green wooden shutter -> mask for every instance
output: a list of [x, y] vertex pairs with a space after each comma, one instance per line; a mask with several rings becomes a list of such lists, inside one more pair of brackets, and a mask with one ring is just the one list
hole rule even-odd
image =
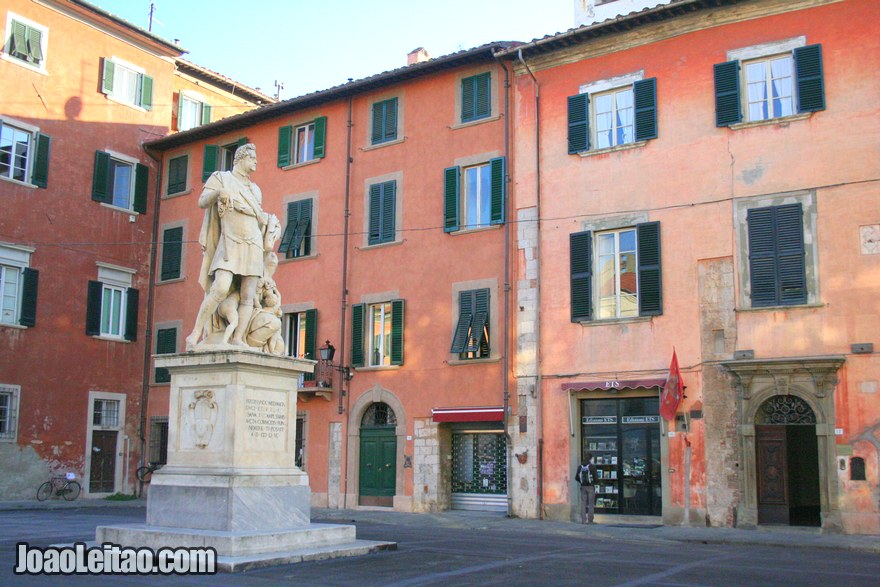
[[752, 308], [778, 305], [777, 286], [777, 274], [775, 248], [774, 216], [772, 207], [749, 209], [747, 213], [747, 221], [749, 245], [749, 259], [750, 289]]
[[474, 317], [471, 326], [471, 331], [465, 351], [478, 353], [478, 356], [485, 356], [488, 350], [487, 346], [488, 342], [485, 337], [485, 328], [488, 322], [489, 314], [489, 289], [473, 290], [474, 308]]
[[282, 168], [290, 165], [291, 159], [291, 147], [293, 132], [292, 126], [288, 125], [279, 128], [278, 139], [277, 162], [277, 166]]
[[136, 341], [137, 338], [139, 294], [138, 290], [133, 288], [127, 288], [127, 302], [125, 322], [125, 329], [124, 338], [128, 341]]
[[384, 132], [385, 102], [375, 102], [372, 107], [372, 121], [371, 144], [377, 144], [384, 141]]
[[[313, 360], [318, 360], [316, 328], [317, 328], [317, 309], [309, 309], [304, 312], [305, 316], [305, 349], [306, 357]], [[304, 380], [309, 381], [315, 381], [316, 377], [316, 372], [304, 374]]]
[[584, 93], [568, 97], [568, 154], [575, 154], [589, 149], [589, 105], [588, 94]]
[[36, 316], [38, 289], [39, 271], [29, 268], [24, 268], [22, 274], [22, 297], [19, 324], [23, 326], [32, 327], [36, 325]]
[[184, 91], [179, 91], [177, 95], [178, 96], [177, 103], [177, 130], [181, 130], [181, 124], [183, 111], [184, 97]]
[[109, 175], [110, 155], [102, 151], [96, 151], [95, 158], [93, 180], [92, 199], [99, 202], [108, 203], [112, 203], [112, 193], [110, 190], [110, 180]]
[[351, 333], [352, 337], [351, 344], [351, 363], [352, 367], [363, 367], [365, 362], [364, 347], [364, 324], [365, 304], [354, 304], [352, 307], [352, 316]]
[[[310, 255], [310, 236], [309, 231], [312, 212], [312, 199], [307, 199], [297, 202], [297, 214], [298, 222], [288, 251], [293, 257]], [[305, 245], [300, 253], [300, 249], [305, 239]]]
[[371, 184], [369, 190], [369, 211], [368, 234], [368, 245], [374, 245], [381, 242], [381, 228], [382, 216], [381, 212], [382, 198], [382, 184]]
[[641, 141], [658, 138], [656, 89], [656, 78], [650, 78], [634, 82], [633, 87], [634, 99], [635, 141]]
[[46, 188], [48, 184], [48, 176], [51, 138], [47, 135], [41, 133], [37, 133], [36, 138], [36, 156], [31, 180], [34, 185], [41, 188]]
[[326, 137], [327, 117], [323, 116], [315, 119], [314, 152], [314, 158], [321, 158], [325, 157], [326, 151]]
[[285, 254], [287, 259], [293, 257], [294, 250], [291, 247], [298, 223], [299, 219], [299, 209], [298, 202], [289, 202], [287, 209], [287, 225], [280, 241], [278, 252]]
[[591, 231], [570, 234], [570, 271], [571, 293], [571, 322], [578, 322], [592, 319], [591, 305], [592, 299], [592, 257], [591, 253], [592, 245], [592, 235]]
[[33, 28], [29, 28], [28, 35], [28, 55], [33, 63], [38, 64], [43, 60], [42, 41], [42, 34], [40, 30]]
[[775, 207], [777, 260], [777, 264], [779, 279], [779, 303], [783, 305], [805, 304], [807, 300], [807, 293], [805, 267], [805, 252], [803, 230], [803, 213], [801, 204], [790, 204]]
[[823, 65], [821, 45], [817, 44], [794, 49], [793, 53], [794, 57], [797, 86], [798, 112], [809, 112], [825, 110], [825, 103]]
[[397, 97], [386, 101], [384, 120], [383, 131], [384, 140], [389, 141], [397, 139], [397, 123], [398, 101]]
[[489, 117], [491, 114], [491, 74], [487, 72], [479, 75], [475, 77], [475, 118], [478, 119]]
[[739, 74], [740, 66], [738, 61], [731, 61], [714, 65], [714, 74], [716, 117], [716, 126], [721, 127], [741, 122], [742, 118], [740, 91], [740, 79]]
[[638, 266], [638, 299], [640, 316], [662, 315], [662, 277], [660, 222], [648, 222], [636, 225], [637, 232]]
[[174, 158], [169, 161], [169, 165], [167, 193], [169, 195], [185, 191], [187, 178], [188, 166], [188, 155], [178, 157]]
[[394, 242], [395, 238], [395, 215], [396, 193], [396, 181], [390, 181], [382, 184], [382, 193], [381, 202], [382, 206], [381, 219], [381, 227], [380, 242]]
[[[177, 352], [177, 328], [170, 328], [168, 329], [161, 329], [157, 330], [156, 339], [156, 355], [167, 354], [172, 354]], [[157, 383], [166, 383], [170, 382], [170, 374], [167, 368], [155, 368], [154, 381]]]
[[490, 160], [490, 183], [491, 187], [490, 204], [490, 225], [504, 224], [505, 220], [506, 190], [506, 161], [504, 157], [500, 157]]
[[460, 167], [456, 166], [444, 169], [444, 232], [451, 232], [459, 230], [460, 184]]
[[236, 149], [245, 145], [249, 142], [247, 137], [243, 137], [236, 141]]
[[180, 278], [182, 251], [183, 227], [175, 227], [167, 229], [163, 232], [163, 243], [161, 264], [160, 279], [162, 281]]
[[26, 61], [29, 53], [27, 45], [27, 33], [28, 27], [24, 24], [14, 20], [12, 22], [12, 46], [9, 53], [13, 53]]
[[94, 281], [90, 280], [88, 283], [87, 296], [86, 323], [86, 334], [92, 336], [96, 336], [100, 335], [102, 298], [103, 284], [98, 281]]
[[201, 103], [201, 124], [206, 125], [210, 123], [212, 115], [212, 106], [206, 103]]
[[463, 78], [461, 85], [462, 92], [461, 103], [461, 122], [463, 123], [475, 120], [476, 85], [474, 77]]
[[110, 58], [103, 58], [102, 77], [101, 91], [105, 94], [109, 94], [113, 92], [114, 84], [115, 64]]
[[391, 324], [391, 346], [390, 361], [392, 365], [402, 365], [404, 362], [404, 299], [391, 300], [392, 309]]
[[473, 317], [474, 298], [473, 291], [462, 291], [459, 295], [459, 318], [453, 336], [450, 352], [458, 354], [463, 353], [467, 343]]
[[140, 106], [147, 110], [152, 110], [153, 102], [153, 78], [144, 74], [140, 74], [141, 79]]
[[218, 170], [218, 165], [219, 149], [218, 145], [205, 145], [204, 147], [203, 168], [202, 181], [206, 182], [213, 172]]
[[135, 189], [133, 207], [134, 211], [142, 214], [146, 213], [147, 206], [149, 169], [147, 166], [137, 163], [135, 171]]

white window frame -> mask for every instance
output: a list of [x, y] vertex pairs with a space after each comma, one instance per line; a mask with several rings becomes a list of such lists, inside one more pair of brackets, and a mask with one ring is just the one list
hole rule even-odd
[[[295, 126], [293, 130], [293, 164], [295, 165], [309, 162], [315, 159], [314, 152], [315, 130], [315, 120], [299, 125]], [[300, 148], [301, 143], [300, 138], [300, 131], [303, 130], [306, 150], [301, 157]]]
[[[391, 301], [389, 301], [368, 304], [367, 309], [369, 324], [368, 343], [366, 351], [368, 355], [367, 367], [384, 367], [391, 366], [392, 305]], [[375, 327], [377, 310], [382, 332], [381, 332], [377, 341]], [[374, 360], [374, 354], [378, 353], [378, 361]]]
[[[141, 90], [144, 76], [148, 74], [145, 69], [115, 56], [113, 56], [108, 59], [114, 63], [114, 79], [113, 88], [110, 92], [106, 94], [108, 98], [114, 101], [145, 112], [147, 111], [141, 104]], [[125, 70], [125, 72], [136, 76], [136, 81], [134, 89], [134, 96], [132, 100], [122, 92], [119, 86], [120, 76], [120, 70]]]
[[[25, 176], [23, 180], [16, 179], [12, 175], [14, 168], [14, 164], [10, 164], [9, 175], [4, 175], [0, 174], [0, 179], [22, 185], [33, 187], [31, 182], [33, 169], [35, 162], [36, 138], [40, 128], [8, 117], [0, 116], [0, 136], [5, 128], [9, 128], [28, 135], [28, 145], [24, 173]], [[15, 159], [14, 158], [10, 152], [11, 159]]]
[[[623, 146], [636, 144], [635, 137], [635, 126], [634, 83], [644, 79], [644, 70], [638, 71], [611, 78], [596, 81], [580, 86], [579, 93], [588, 94], [589, 110], [590, 153], [607, 149], [612, 149]], [[629, 92], [631, 113], [630, 118], [630, 139], [618, 142], [616, 129], [619, 127], [613, 123], [611, 127], [614, 131], [612, 137], [612, 144], [599, 147], [598, 140], [599, 133], [597, 119], [598, 111], [596, 105], [597, 99], [610, 95], [614, 97], [614, 105], [611, 114], [613, 120], [617, 120], [617, 101], [616, 96], [625, 92]]]
[[[21, 16], [10, 11], [7, 14], [4, 43], [2, 53], [0, 53], [0, 58], [30, 70], [46, 75], [47, 71], [46, 65], [49, 30], [47, 27], [29, 19]], [[17, 21], [31, 28], [41, 31], [41, 50], [43, 57], [39, 65], [35, 65], [12, 55], [8, 50], [10, 45], [10, 39], [13, 30], [12, 21]]]
[[[464, 221], [462, 225], [463, 230], [483, 228], [490, 226], [491, 216], [491, 164], [488, 161], [462, 168], [462, 190], [463, 191], [461, 217]], [[476, 194], [470, 188], [469, 173], [476, 172], [478, 176], [476, 184]], [[471, 218], [470, 214], [471, 200], [475, 200], [476, 218]], [[483, 193], [485, 187], [486, 193]]]
[[20, 386], [8, 384], [0, 384], [0, 395], [9, 397], [5, 413], [0, 413], [0, 420], [5, 426], [5, 431], [0, 432], [0, 442], [6, 442], [13, 443], [17, 441], [18, 425], [19, 416]]
[[[796, 115], [795, 92], [794, 59], [791, 53], [775, 55], [747, 61], [741, 62], [743, 89], [742, 93], [744, 122], [759, 122]], [[789, 105], [788, 112], [783, 112], [779, 114], [774, 114], [774, 97], [770, 95], [770, 91], [774, 86], [774, 80], [787, 78], [773, 78], [772, 69], [772, 63], [785, 59], [788, 64], [788, 78], [789, 94], [784, 97]], [[754, 83], [749, 77], [749, 67], [760, 64], [763, 68], [763, 79], [758, 82], [763, 84], [764, 96], [758, 101], [752, 101], [750, 87]], [[752, 116], [752, 104], [762, 104], [767, 115]]]
[[182, 116], [184, 108], [182, 103], [180, 109], [177, 125], [179, 131], [189, 130], [203, 125], [202, 121], [204, 109], [204, 107], [207, 102], [204, 96], [198, 93], [187, 90], [180, 90], [180, 100], [183, 103], [188, 102], [195, 105], [195, 111], [194, 120], [188, 125], [183, 124]]
[[[793, 51], [798, 48], [806, 46], [806, 36], [800, 36], [782, 40], [740, 48], [727, 51], [727, 61], [740, 61], [741, 108], [743, 113], [743, 123], [758, 122], [777, 120], [798, 115]], [[766, 63], [786, 56], [790, 59], [791, 113], [778, 116], [771, 116], [768, 108], [768, 118], [752, 118], [749, 106], [749, 97], [747, 71], [747, 65], [762, 62]], [[765, 66], [765, 72], [769, 71], [769, 67]], [[766, 78], [769, 87], [769, 74]]]
[[[112, 175], [111, 187], [112, 193], [112, 202], [108, 203], [102, 203], [102, 205], [129, 212], [134, 212], [135, 189], [138, 160], [129, 156], [114, 151], [104, 150], [110, 157], [111, 161], [111, 169], [108, 169], [108, 174]], [[112, 167], [114, 161], [118, 164], [122, 164], [130, 167], [131, 171], [128, 189], [128, 206], [123, 206], [117, 203], [115, 167]]]
[[[24, 247], [5, 244], [0, 244], [0, 281], [0, 325], [10, 327], [20, 327], [19, 322], [21, 315], [23, 276], [24, 269], [30, 267], [30, 255], [36, 250], [29, 247]], [[7, 285], [6, 272], [17, 272], [18, 278], [14, 294], [14, 307], [11, 321], [4, 319], [2, 312], [2, 300], [10, 293], [6, 291]]]
[[[127, 291], [131, 286], [134, 270], [98, 262], [98, 280], [102, 285], [100, 332], [99, 337], [123, 341], [125, 334], [127, 307]], [[115, 292], [120, 292], [117, 320], [118, 328], [109, 329], [105, 330], [105, 322], [112, 324], [113, 315], [105, 316], [108, 294], [112, 295]], [[111, 313], [113, 309], [111, 300]]]
[[[634, 226], [598, 232], [593, 235], [595, 255], [595, 265], [593, 269], [596, 282], [595, 298], [596, 304], [596, 320], [617, 320], [635, 318], [639, 317], [638, 249], [638, 229]], [[635, 311], [627, 315], [622, 315], [623, 302], [627, 294], [623, 293], [621, 288], [620, 235], [625, 232], [632, 232], [634, 237], [634, 243], [632, 251], [626, 251], [634, 256], [632, 265], [634, 268], [633, 275], [636, 281], [635, 293], [632, 299], [631, 308]], [[608, 256], [608, 254], [603, 255], [600, 246], [600, 239], [613, 234], [613, 250], [611, 254], [613, 258], [614, 282], [614, 294], [603, 298], [601, 289], [602, 281], [602, 258]], [[614, 315], [608, 315], [604, 312], [603, 299], [613, 298]]]
[[[305, 358], [304, 352], [297, 354], [297, 351], [304, 351], [305, 344], [306, 328], [306, 310], [288, 312], [283, 314], [283, 337], [285, 344], [287, 356]], [[294, 331], [296, 334], [296, 344], [293, 344], [293, 337]], [[317, 357], [309, 357], [313, 360]]]

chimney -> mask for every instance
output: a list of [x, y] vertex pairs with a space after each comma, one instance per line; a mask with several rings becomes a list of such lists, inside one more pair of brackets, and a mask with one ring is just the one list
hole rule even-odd
[[423, 47], [419, 47], [410, 52], [407, 56], [407, 65], [412, 65], [418, 63], [425, 62], [431, 58], [427, 51]]

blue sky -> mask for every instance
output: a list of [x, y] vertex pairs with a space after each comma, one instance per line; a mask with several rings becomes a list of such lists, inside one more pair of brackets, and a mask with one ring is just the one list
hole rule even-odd
[[[416, 2], [405, 0], [152, 0], [156, 8], [152, 32], [168, 40], [179, 39], [181, 46], [189, 51], [187, 59], [271, 95], [275, 94], [275, 80], [283, 81], [282, 99], [290, 98], [406, 65], [406, 53], [421, 46], [435, 57], [494, 41], [526, 41], [572, 28], [574, 0], [448, 0], [437, 2]], [[89, 0], [93, 4], [138, 26], [148, 29], [150, 0]]]

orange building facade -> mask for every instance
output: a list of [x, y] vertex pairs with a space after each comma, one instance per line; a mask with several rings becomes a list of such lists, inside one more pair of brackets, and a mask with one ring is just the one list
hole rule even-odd
[[[876, 242], [880, 213], [877, 201], [878, 111], [867, 95], [876, 95], [880, 47], [871, 25], [880, 16], [876, 3], [859, 0], [774, 2], [676, 2], [522, 45], [503, 54], [515, 65], [514, 215], [520, 224], [516, 279], [519, 301], [516, 372], [519, 396], [536, 389], [539, 405], [540, 509], [550, 519], [577, 519], [578, 497], [574, 469], [590, 452], [598, 469], [597, 512], [612, 515], [658, 516], [666, 523], [741, 527], [762, 524], [806, 525], [850, 533], [878, 533], [879, 363], [873, 350], [878, 326], [880, 263]], [[660, 397], [676, 353], [686, 395], [672, 420], [660, 417]]]
[[[5, 3], [0, 18], [3, 34], [0, 73], [4, 88], [0, 106], [0, 189], [6, 210], [0, 219], [0, 263], [3, 306], [0, 322], [0, 463], [5, 474], [0, 482], [0, 499], [33, 498], [37, 487], [52, 474], [75, 473], [84, 495], [95, 497], [135, 489], [134, 470], [141, 458], [143, 377], [149, 365], [147, 315], [157, 166], [141, 146], [171, 131], [173, 98], [186, 83], [175, 74], [175, 63], [184, 50], [84, 2], [72, 0], [38, 2], [15, 0]], [[228, 83], [218, 83], [211, 100], [240, 107], [244, 95], [254, 107], [262, 95], [251, 90], [223, 99]]]
[[[319, 372], [301, 383], [296, 462], [309, 473], [314, 506], [389, 506], [402, 511], [432, 511], [451, 507], [514, 510], [532, 500], [535, 483], [522, 485], [516, 476], [528, 475], [511, 455], [526, 451], [507, 414], [512, 412], [507, 344], [513, 301], [507, 290], [507, 248], [513, 229], [508, 219], [509, 109], [506, 91], [507, 70], [494, 59], [494, 52], [508, 45], [488, 45], [411, 65], [327, 90], [306, 95], [150, 143], [149, 148], [162, 156], [164, 181], [185, 168], [185, 181], [163, 188], [158, 241], [165, 243], [155, 266], [159, 272], [155, 295], [155, 351], [159, 354], [183, 351], [203, 294], [192, 271], [202, 263], [198, 237], [204, 213], [197, 207], [200, 190], [212, 171], [230, 169], [234, 150], [245, 142], [256, 145], [260, 165], [253, 177], [263, 193], [263, 209], [279, 216], [284, 234], [278, 247], [279, 267], [274, 275], [282, 297], [284, 336], [289, 355], [319, 360], [321, 348], [336, 350], [331, 363], [319, 362]], [[163, 418], [168, 414], [167, 374], [154, 374], [147, 413], [157, 426], [152, 459], [161, 463]]]

